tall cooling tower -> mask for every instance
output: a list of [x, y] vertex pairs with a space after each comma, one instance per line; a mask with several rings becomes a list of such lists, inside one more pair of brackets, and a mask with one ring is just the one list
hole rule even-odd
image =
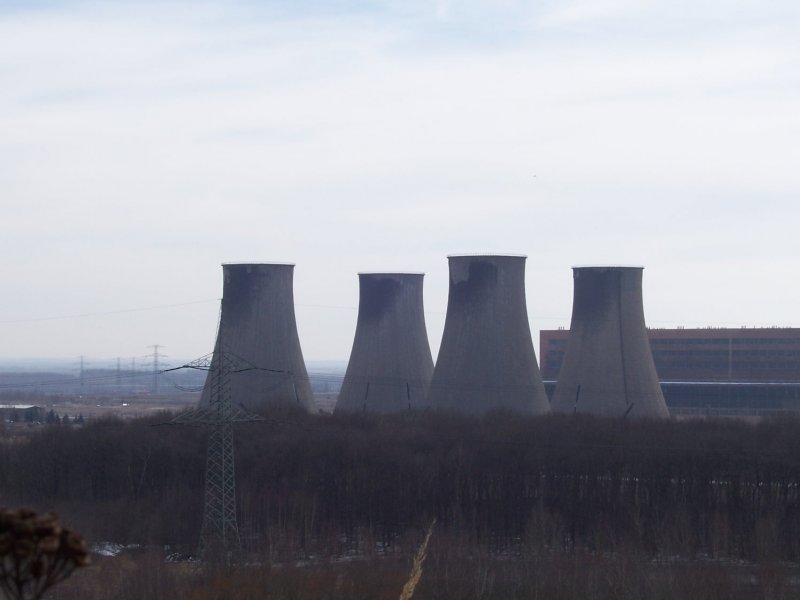
[[[219, 352], [225, 351], [234, 363], [239, 362], [241, 366], [229, 374], [233, 405], [243, 404], [248, 409], [257, 409], [276, 404], [299, 405], [309, 411], [315, 411], [315, 404], [300, 346], [295, 317], [293, 297], [293, 264], [223, 264], [224, 285], [219, 328], [211, 367], [219, 363]], [[210, 388], [207, 383], [200, 404], [207, 403]]]
[[423, 274], [397, 273], [363, 273], [359, 275], [360, 295], [357, 326], [350, 358], [336, 406], [336, 411], [367, 411], [387, 413], [424, 407], [433, 370], [433, 363], [426, 331], [423, 309]]
[[525, 270], [525, 256], [449, 256], [450, 279], [448, 303], [444, 332], [431, 384], [429, 399], [432, 408], [476, 414], [483, 414], [496, 409], [510, 410], [528, 414], [542, 414], [550, 410], [534, 352], [527, 315], [524, 280]]
[[574, 295], [569, 342], [559, 375], [552, 405], [554, 411], [565, 413], [588, 413], [609, 416], [623, 416], [657, 418], [669, 416], [659, 383], [645, 326], [642, 296], [642, 267], [582, 267], [573, 269]]

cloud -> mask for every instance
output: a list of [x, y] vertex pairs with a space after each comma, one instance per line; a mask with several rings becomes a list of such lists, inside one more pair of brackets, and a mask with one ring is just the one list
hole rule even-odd
[[[297, 294], [305, 304], [355, 305], [355, 272], [399, 268], [428, 271], [426, 299], [432, 312], [443, 312], [446, 301], [446, 253], [465, 251], [528, 252], [532, 318], [569, 319], [570, 264], [601, 261], [647, 263], [649, 277], [669, 296], [664, 274], [680, 277], [682, 264], [697, 256], [708, 266], [751, 255], [747, 268], [761, 268], [776, 253], [775, 265], [797, 254], [789, 242], [800, 184], [796, 171], [799, 45], [779, 17], [751, 19], [754, 4], [720, 17], [704, 30], [719, 6], [702, 3], [683, 16], [663, 3], [548, 4], [468, 2], [344, 3], [302, 11], [291, 5], [205, 4], [190, 12], [187, 4], [58, 4], [4, 14], [0, 24], [0, 131], [1, 252], [10, 259], [0, 272], [13, 291], [5, 300], [9, 318], [162, 304], [211, 297], [219, 291], [219, 263], [228, 260], [288, 260], [298, 262]], [[68, 334], [46, 342], [53, 352], [118, 354], [108, 339], [138, 348], [154, 341], [174, 346], [177, 355], [202, 354], [212, 333], [171, 314], [164, 331], [186, 331], [181, 341], [144, 339], [144, 327], [120, 320], [93, 348], [78, 349]], [[341, 358], [348, 352], [351, 334], [341, 322], [325, 326], [328, 313], [307, 314], [303, 342], [312, 358]], [[15, 330], [11, 347], [35, 355], [40, 333], [27, 337]], [[729, 308], [737, 323], [753, 303], [742, 300], [743, 309]], [[662, 319], [678, 304], [664, 300]], [[721, 298], [710, 283], [708, 303]]]
[[601, 19], [617, 18], [645, 12], [653, 6], [654, 2], [642, 0], [578, 0], [555, 5], [551, 11], [542, 17], [541, 23], [550, 26], [560, 26]]

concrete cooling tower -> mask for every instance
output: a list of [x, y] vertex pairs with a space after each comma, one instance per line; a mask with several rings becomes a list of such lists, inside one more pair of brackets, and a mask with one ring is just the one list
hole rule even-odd
[[430, 381], [433, 371], [433, 363], [426, 331], [423, 309], [423, 274], [399, 273], [363, 273], [359, 275], [360, 294], [358, 318], [355, 337], [348, 365], [336, 406], [336, 411], [368, 411], [382, 413], [397, 412], [425, 407]]
[[642, 267], [582, 267], [573, 269], [574, 295], [569, 341], [558, 379], [552, 403], [553, 411], [565, 413], [587, 413], [608, 416], [660, 418], [669, 416], [659, 383], [645, 326], [642, 296]]
[[448, 303], [443, 337], [431, 384], [430, 401], [431, 408], [475, 414], [483, 414], [496, 409], [510, 410], [527, 414], [542, 414], [550, 410], [534, 352], [527, 315], [524, 280], [525, 270], [525, 256], [449, 256], [450, 281]]
[[[219, 327], [210, 376], [214, 373], [213, 368], [219, 361], [220, 352], [224, 351], [236, 362], [241, 362], [246, 368], [229, 373], [233, 406], [240, 404], [251, 410], [277, 404], [298, 405], [311, 412], [315, 410], [315, 404], [300, 346], [295, 317], [293, 298], [293, 264], [223, 264], [224, 285]], [[210, 387], [207, 381], [200, 404], [208, 404]]]

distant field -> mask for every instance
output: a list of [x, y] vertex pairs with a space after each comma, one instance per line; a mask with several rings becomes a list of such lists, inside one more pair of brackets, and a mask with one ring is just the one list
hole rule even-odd
[[[51, 409], [62, 418], [65, 414], [72, 418], [82, 415], [86, 420], [106, 416], [112, 416], [124, 419], [147, 417], [162, 411], [179, 411], [196, 405], [200, 398], [200, 392], [187, 392], [187, 393], [167, 395], [154, 395], [144, 394], [129, 396], [70, 396], [35, 394], [20, 395], [11, 393], [0, 394], [0, 404], [20, 403], [40, 406], [48, 413]], [[336, 403], [337, 393], [316, 393], [315, 400], [318, 409], [324, 413], [332, 413]], [[6, 424], [24, 428], [30, 424]]]

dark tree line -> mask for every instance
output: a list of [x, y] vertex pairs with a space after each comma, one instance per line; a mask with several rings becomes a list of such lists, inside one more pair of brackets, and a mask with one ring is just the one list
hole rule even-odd
[[[278, 555], [342, 551], [365, 543], [389, 546], [436, 519], [441, 533], [500, 552], [633, 550], [647, 555], [716, 556], [797, 560], [800, 556], [800, 420], [784, 418], [753, 424], [729, 420], [645, 422], [551, 416], [536, 418], [499, 414], [480, 419], [440, 414], [411, 414], [388, 417], [361, 415], [322, 417], [276, 411], [265, 423], [243, 425], [236, 428], [237, 479], [243, 540], [247, 549]], [[0, 504], [32, 504], [42, 509], [56, 508], [90, 538], [194, 547], [201, 522], [206, 434], [202, 429], [154, 426], [168, 417], [133, 421], [99, 420], [80, 428], [46, 427], [23, 443], [0, 446]]]

